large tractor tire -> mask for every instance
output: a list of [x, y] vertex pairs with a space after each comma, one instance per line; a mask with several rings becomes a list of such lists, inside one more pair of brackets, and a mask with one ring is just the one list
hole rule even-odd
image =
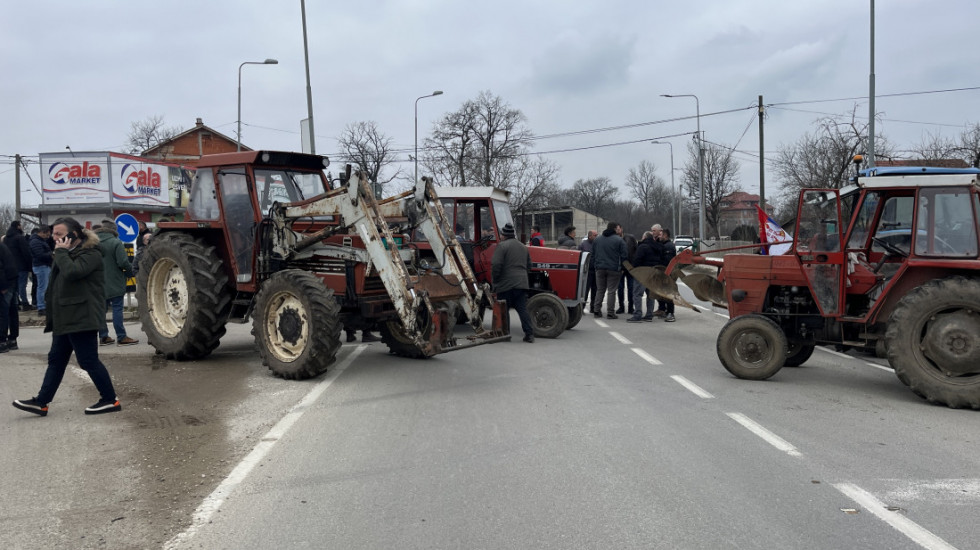
[[529, 297], [527, 304], [527, 310], [531, 319], [534, 335], [543, 338], [557, 338], [566, 328], [569, 322], [569, 312], [562, 300], [555, 295], [547, 292], [542, 292]]
[[765, 380], [777, 373], [784, 365], [788, 355], [788, 343], [785, 335], [777, 323], [767, 317], [756, 314], [749, 314], [733, 318], [727, 322], [720, 332], [717, 341], [717, 353], [726, 370], [738, 378], [752, 380]]
[[[382, 342], [389, 348], [390, 353], [403, 357], [419, 359], [429, 358], [424, 351], [408, 336], [401, 322], [397, 319], [393, 319], [382, 324], [380, 330]], [[416, 320], [417, 328], [423, 335], [426, 340], [432, 333], [432, 326], [431, 319], [423, 307], [419, 312]], [[442, 343], [444, 347], [452, 337], [455, 325], [456, 315], [452, 314], [447, 316], [450, 324], [442, 338]]]
[[167, 358], [181, 361], [200, 359], [210, 354], [219, 344], [220, 339], [225, 333], [232, 297], [223, 264], [212, 247], [184, 233], [162, 233], [152, 241], [142, 258], [137, 280], [137, 298], [142, 328], [150, 345]]
[[787, 356], [783, 366], [794, 367], [802, 365], [811, 357], [815, 348], [814, 344], [793, 343], [789, 345]]
[[339, 313], [340, 307], [334, 297], [332, 289], [326, 288], [321, 280], [312, 273], [295, 269], [290, 269], [275, 273], [261, 287], [256, 297], [253, 315], [253, 335], [264, 364], [278, 377], [295, 380], [311, 378], [324, 373], [336, 359], [336, 355], [341, 346]]
[[900, 380], [907, 384], [913, 392], [932, 403], [945, 405], [951, 408], [969, 408], [980, 410], [980, 279], [956, 276], [930, 281], [911, 291], [899, 301], [889, 320], [885, 336], [888, 359]]
[[568, 312], [568, 322], [564, 330], [569, 330], [576, 326], [580, 322], [583, 317], [583, 311], [584, 307], [583, 304], [579, 304], [575, 307], [571, 307], [567, 308]]

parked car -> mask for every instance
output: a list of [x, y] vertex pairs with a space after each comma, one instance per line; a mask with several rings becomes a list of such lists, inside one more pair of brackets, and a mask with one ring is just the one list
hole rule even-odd
[[694, 246], [694, 237], [687, 235], [678, 235], [673, 241], [675, 246], [676, 252], [680, 252], [685, 249]]

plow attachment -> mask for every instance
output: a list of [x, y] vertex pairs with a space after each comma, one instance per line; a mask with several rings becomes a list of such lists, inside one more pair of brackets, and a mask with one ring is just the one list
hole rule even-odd
[[650, 291], [651, 296], [656, 299], [672, 301], [674, 304], [689, 308], [697, 312], [700, 312], [696, 307], [688, 302], [680, 295], [675, 279], [666, 273], [663, 267], [659, 266], [654, 267], [646, 266], [635, 267], [627, 261], [623, 264], [634, 278]]

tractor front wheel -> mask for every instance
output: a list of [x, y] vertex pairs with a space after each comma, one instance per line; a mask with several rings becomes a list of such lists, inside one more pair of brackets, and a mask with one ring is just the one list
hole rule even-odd
[[751, 314], [732, 318], [720, 331], [717, 341], [717, 353], [726, 370], [738, 378], [753, 380], [765, 380], [777, 373], [785, 364], [788, 354], [788, 345], [786, 337], [779, 325], [769, 318], [756, 314]]
[[889, 319], [885, 336], [888, 359], [900, 380], [908, 385], [913, 392], [932, 403], [943, 404], [951, 408], [969, 408], [980, 410], [980, 278], [955, 276], [930, 281], [912, 290], [901, 299]]
[[278, 377], [295, 380], [311, 378], [323, 373], [336, 359], [336, 355], [341, 346], [340, 335], [339, 305], [334, 298], [332, 290], [325, 287], [322, 281], [311, 272], [291, 269], [275, 273], [262, 285], [256, 297], [252, 334], [263, 362]]
[[543, 338], [557, 338], [565, 329], [569, 322], [569, 311], [560, 298], [548, 292], [541, 292], [530, 297], [527, 303], [527, 311], [531, 319], [534, 335]]

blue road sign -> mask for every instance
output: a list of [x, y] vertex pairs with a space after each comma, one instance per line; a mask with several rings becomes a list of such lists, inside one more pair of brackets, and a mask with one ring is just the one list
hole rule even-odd
[[139, 232], [139, 223], [133, 215], [126, 213], [118, 215], [115, 219], [115, 221], [120, 240], [125, 243], [133, 243], [137, 240]]

